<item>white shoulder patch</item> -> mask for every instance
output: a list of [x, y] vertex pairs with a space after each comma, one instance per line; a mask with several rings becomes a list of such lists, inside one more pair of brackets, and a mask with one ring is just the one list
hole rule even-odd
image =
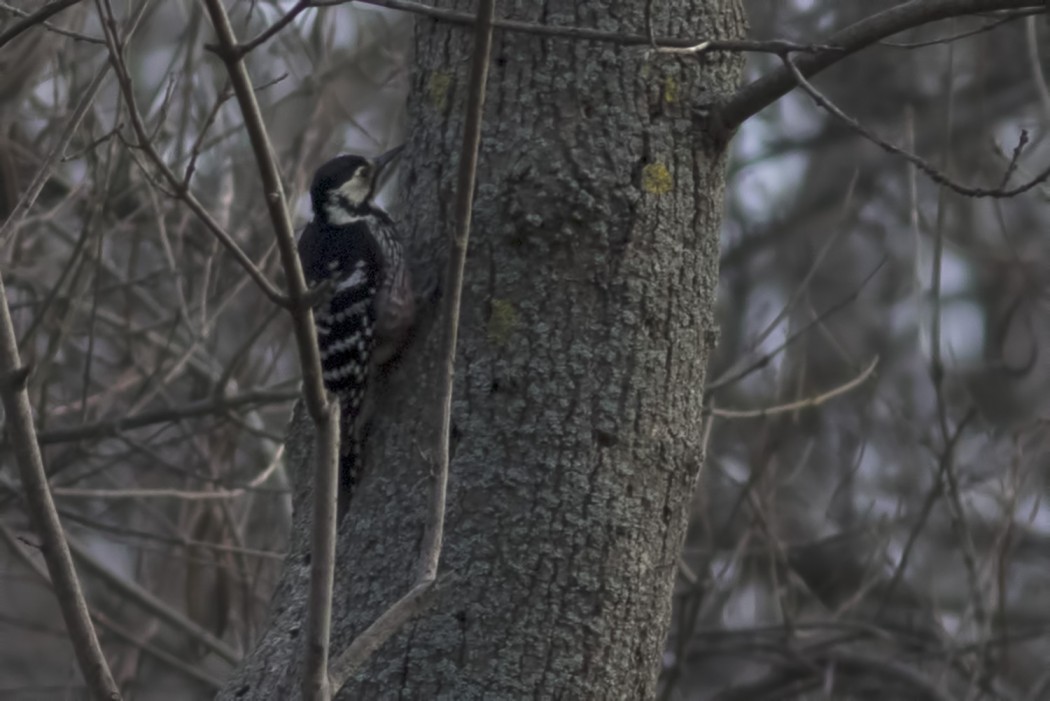
[[367, 277], [364, 262], [358, 262], [354, 268], [350, 275], [338, 282], [334, 290], [338, 292], [361, 286], [367, 283]]
[[335, 202], [327, 204], [325, 208], [328, 221], [332, 224], [339, 226], [343, 226], [366, 219], [368, 215], [357, 215], [350, 212], [344, 207]]

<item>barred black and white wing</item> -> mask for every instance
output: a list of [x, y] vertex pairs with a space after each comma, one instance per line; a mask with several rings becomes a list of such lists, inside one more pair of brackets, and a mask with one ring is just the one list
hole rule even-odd
[[331, 278], [332, 296], [314, 311], [325, 387], [341, 398], [348, 396], [354, 398], [362, 395], [373, 348], [376, 317], [375, 302], [378, 285], [374, 271], [370, 271], [365, 261], [355, 261], [349, 271], [341, 271]]
[[341, 418], [339, 516], [346, 514], [360, 470], [360, 426], [375, 344], [377, 295], [381, 282], [380, 262], [374, 241], [368, 231], [355, 231], [357, 224], [334, 226], [314, 223], [308, 226], [299, 242], [299, 252], [308, 284], [312, 287], [327, 284], [327, 293], [314, 309], [324, 385], [340, 402]]
[[321, 284], [328, 293], [314, 308], [324, 386], [340, 400], [341, 416], [339, 518], [346, 513], [362, 467], [361, 450], [371, 405], [368, 391], [374, 370], [391, 362], [403, 348], [414, 326], [415, 308], [411, 282], [400, 241], [392, 219], [372, 201], [383, 170], [401, 150], [400, 146], [373, 160], [352, 154], [342, 155], [325, 162], [315, 174], [309, 191], [314, 218], [299, 241], [299, 254], [308, 284], [314, 289]]

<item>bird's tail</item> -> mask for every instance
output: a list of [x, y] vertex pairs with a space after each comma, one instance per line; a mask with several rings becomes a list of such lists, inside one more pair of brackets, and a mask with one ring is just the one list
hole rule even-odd
[[355, 487], [358, 480], [361, 463], [361, 446], [360, 439], [357, 434], [355, 422], [356, 407], [348, 407], [345, 401], [341, 407], [341, 416], [339, 458], [339, 488], [337, 502], [337, 518], [340, 523], [348, 511]]

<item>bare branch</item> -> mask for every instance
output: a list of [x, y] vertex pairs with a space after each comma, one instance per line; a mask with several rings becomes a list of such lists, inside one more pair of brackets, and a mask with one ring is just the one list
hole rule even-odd
[[444, 321], [440, 350], [442, 381], [438, 392], [441, 420], [432, 458], [435, 462], [430, 503], [416, 573], [417, 584], [349, 645], [332, 664], [330, 674], [331, 691], [337, 694], [350, 677], [384, 641], [427, 605], [434, 595], [442, 545], [449, 461], [449, 439], [451, 427], [451, 407], [460, 307], [468, 241], [469, 237], [486, 86], [492, 41], [495, 0], [482, 0], [474, 35], [474, 46], [461, 154], [459, 165], [455, 212], [456, 222], [446, 276], [441, 317]]
[[1039, 97], [1044, 119], [1050, 121], [1050, 86], [1042, 69], [1040, 50], [1037, 37], [1036, 20], [1034, 16], [1027, 16], [1025, 24], [1025, 33], [1029, 66], [1031, 70], [1034, 87]]
[[330, 688], [337, 691], [343, 687], [346, 683], [379, 647], [414, 617], [425, 610], [434, 599], [439, 590], [447, 586], [447, 582], [443, 579], [435, 581], [428, 580], [417, 583], [409, 592], [391, 606], [350, 644], [344, 652], [332, 663], [329, 674]]
[[233, 256], [236, 261], [250, 276], [269, 299], [280, 306], [288, 306], [290, 302], [267, 278], [230, 235], [209, 213], [164, 160], [153, 145], [138, 108], [130, 73], [123, 58], [123, 43], [115, 33], [114, 27], [115, 21], [107, 2], [97, 0], [102, 18], [101, 24], [109, 53], [109, 59], [116, 72], [122, 95], [126, 102], [132, 128], [137, 140], [136, 146], [143, 151], [171, 190], [172, 196], [183, 201], [205, 226]]
[[[90, 610], [90, 616], [97, 625], [147, 653], [176, 670], [214, 690], [222, 688], [220, 682], [194, 665], [188, 664], [162, 649], [157, 647], [133, 632], [113, 621], [107, 616], [95, 610]], [[16, 537], [6, 525], [0, 522], [0, 538], [6, 542], [10, 550], [33, 572], [50, 587], [52, 583], [46, 570], [39, 566], [38, 562], [27, 553]]]
[[340, 409], [339, 402], [328, 402], [327, 418], [317, 433], [317, 468], [313, 490], [314, 505], [312, 530], [310, 591], [308, 602], [305, 648], [302, 682], [302, 698], [324, 701], [331, 698], [332, 692], [328, 671], [333, 588], [336, 550], [338, 477], [340, 427], [339, 419]]
[[201, 645], [207, 648], [231, 664], [237, 664], [240, 658], [239, 653], [217, 637], [176, 610], [135, 582], [128, 580], [112, 571], [75, 540], [70, 539], [69, 546], [71, 552], [82, 566], [104, 580], [112, 589], [177, 630], [179, 630]]
[[[273, 460], [244, 487], [206, 491], [194, 491], [174, 489], [86, 489], [57, 487], [52, 490], [54, 495], [66, 498], [79, 498], [112, 500], [157, 498], [178, 499], [189, 501], [201, 501], [217, 499], [230, 499], [242, 496], [250, 489], [256, 488], [270, 478], [277, 468], [283, 454], [283, 446], [277, 450]], [[183, 540], [179, 540], [179, 544], [188, 544]]]
[[[494, 29], [547, 37], [583, 41], [591, 41], [629, 46], [643, 46], [671, 53], [700, 54], [711, 52], [744, 52], [781, 54], [789, 52], [817, 53], [840, 51], [836, 46], [798, 43], [779, 39], [765, 41], [743, 40], [707, 40], [692, 38], [656, 37], [650, 35], [607, 31], [584, 27], [559, 26], [512, 20], [493, 19]], [[256, 37], [235, 47], [235, 55], [242, 56], [257, 48], [281, 31], [306, 9], [339, 6], [353, 3], [393, 9], [457, 25], [474, 26], [478, 18], [474, 14], [441, 8], [410, 0], [300, 0], [273, 24]], [[205, 45], [208, 49], [217, 53], [223, 50], [218, 45]]]
[[[247, 54], [277, 34], [295, 19], [305, 10], [311, 7], [314, 4], [309, 0], [298, 0], [298, 2], [284, 15], [276, 22], [254, 38], [242, 44], [237, 45], [235, 48], [236, 55], [240, 57]], [[216, 47], [206, 45], [206, 48], [215, 51]]]
[[[558, 26], [511, 20], [493, 19], [493, 25], [496, 29], [561, 39], [592, 41], [628, 46], [643, 46], [657, 49], [680, 50], [684, 53], [699, 54], [711, 52], [745, 52], [782, 54], [789, 52], [818, 53], [826, 52], [839, 53], [840, 49], [833, 45], [802, 44], [784, 40], [771, 40], [767, 41], [703, 39], [697, 38], [655, 37], [649, 34], [636, 34], [608, 31], [582, 27]], [[478, 17], [472, 14], [439, 8], [410, 0], [354, 0], [359, 3], [403, 11], [455, 24], [474, 25]], [[313, 6], [341, 5], [349, 0], [314, 0]]]
[[6, 415], [6, 426], [19, 467], [26, 500], [36, 528], [43, 542], [42, 550], [59, 605], [82, 675], [93, 697], [100, 699], [120, 699], [121, 695], [108, 666], [94, 629], [60, 520], [51, 495], [40, 449], [36, 439], [34, 421], [26, 385], [29, 371], [22, 366], [3, 281], [0, 276], [0, 373], [0, 391]]
[[449, 460], [449, 444], [451, 428], [451, 411], [461, 299], [470, 229], [487, 78], [492, 40], [495, 0], [482, 0], [474, 35], [474, 49], [466, 108], [466, 118], [459, 164], [455, 209], [455, 229], [452, 239], [444, 285], [441, 315], [443, 322], [440, 350], [441, 385], [439, 390], [441, 421], [432, 458], [435, 462], [429, 514], [416, 573], [419, 582], [433, 580], [437, 575], [442, 543]]
[[302, 373], [304, 398], [309, 412], [318, 428], [324, 423], [327, 410], [313, 316], [307, 300], [308, 292], [303, 272], [297, 255], [295, 237], [286, 203], [282, 184], [262, 115], [247, 70], [236, 49], [236, 39], [224, 7], [219, 0], [206, 0], [205, 4], [218, 37], [219, 52], [228, 71], [233, 89], [242, 113], [263, 184], [264, 194], [288, 286], [289, 309], [291, 313]]
[[879, 360], [877, 356], [861, 373], [847, 382], [826, 392], [800, 400], [764, 409], [750, 410], [738, 410], [713, 407], [709, 410], [711, 415], [726, 419], [757, 418], [797, 411], [804, 409], [817, 407], [836, 397], [843, 395], [862, 384], [874, 372]]
[[96, 74], [82, 96], [70, 120], [55, 146], [47, 156], [20, 200], [0, 227], [0, 243], [4, 242], [26, 216], [50, 177], [55, 167], [61, 160], [66, 149], [94, 101], [109, 70], [105, 65]]
[[[889, 152], [901, 156], [914, 165], [936, 183], [967, 197], [1011, 198], [1030, 190], [1050, 178], [1050, 164], [1027, 182], [1013, 188], [1006, 189], [1002, 187], [990, 188], [974, 187], [959, 183], [921, 157], [889, 142], [875, 134], [855, 119], [846, 114], [811, 84], [790, 57], [784, 55], [783, 60], [801, 88], [819, 105], [859, 134]], [[1009, 166], [1004, 181], [1012, 168]]]
[[856, 300], [860, 293], [882, 268], [885, 264], [887, 259], [883, 257], [879, 262], [860, 282], [849, 294], [826, 309], [816, 318], [793, 333], [776, 347], [738, 371], [735, 366], [730, 368], [719, 377], [707, 384], [704, 391], [709, 393], [738, 381], [770, 363], [772, 359], [786, 348], [801, 338], [814, 326], [846, 308]]
[[[796, 64], [798, 70], [804, 77], [811, 77], [866, 47], [905, 30], [948, 18], [992, 11], [1028, 8], [1046, 10], [1045, 3], [1028, 0], [916, 0], [911, 2], [905, 2], [868, 17], [831, 35], [823, 43], [837, 48], [836, 52], [822, 52], [800, 57]], [[796, 86], [797, 81], [789, 66], [784, 66], [744, 86], [717, 108], [717, 123], [728, 132], [735, 130], [742, 122], [772, 104]]]
[[22, 33], [36, 25], [41, 24], [54, 15], [76, 4], [82, 0], [56, 0], [27, 15], [22, 21], [14, 23], [11, 27], [0, 33], [0, 47], [2, 47]]
[[[302, 689], [304, 699], [328, 700], [332, 692], [328, 680], [328, 661], [336, 535], [336, 505], [339, 444], [339, 410], [336, 402], [327, 402], [322, 381], [320, 355], [307, 287], [296, 249], [295, 239], [279, 173], [260, 108], [227, 14], [221, 0], [206, 0], [205, 4], [218, 38], [218, 53], [225, 65], [244, 119], [262, 182], [266, 201], [289, 289], [290, 311], [298, 349], [306, 408], [316, 427], [320, 449], [316, 451], [314, 475], [314, 502], [311, 557], [311, 582], [308, 603], [304, 666]], [[285, 25], [306, 6], [300, 2], [286, 17]]]
[[37, 438], [40, 445], [45, 445], [115, 436], [125, 431], [152, 425], [190, 418], [222, 413], [237, 408], [260, 405], [285, 403], [295, 399], [300, 395], [294, 391], [254, 390], [231, 396], [216, 396], [177, 406], [114, 419], [107, 419], [84, 424], [75, 427], [46, 430], [38, 434]]

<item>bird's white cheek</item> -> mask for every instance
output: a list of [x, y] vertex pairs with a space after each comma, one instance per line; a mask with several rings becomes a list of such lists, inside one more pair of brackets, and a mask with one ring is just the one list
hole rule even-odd
[[359, 205], [367, 199], [369, 192], [369, 183], [362, 177], [356, 175], [339, 187], [339, 193], [354, 206]]
[[337, 198], [333, 198], [333, 202], [326, 207], [327, 220], [332, 224], [339, 226], [347, 225], [362, 219], [362, 216], [354, 215], [338, 202]]

